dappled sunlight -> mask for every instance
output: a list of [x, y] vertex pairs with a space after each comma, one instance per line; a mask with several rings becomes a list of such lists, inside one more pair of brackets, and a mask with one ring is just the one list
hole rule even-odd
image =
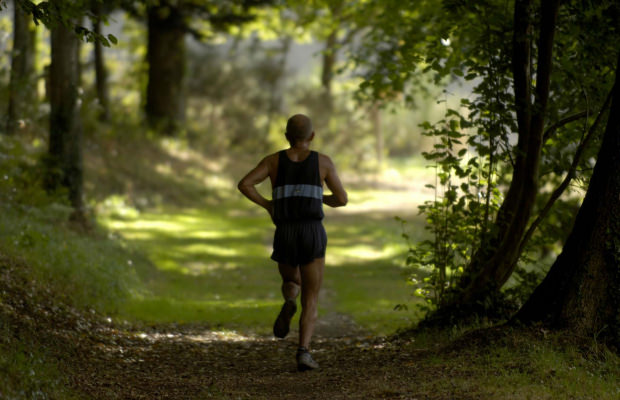
[[350, 246], [337, 247], [333, 247], [329, 250], [331, 259], [333, 259], [336, 264], [341, 264], [349, 260], [374, 260], [394, 256], [395, 254], [391, 248], [383, 248], [367, 245], [348, 245]]
[[206, 243], [190, 245], [184, 247], [185, 251], [190, 253], [199, 254], [203, 253], [207, 255], [212, 255], [228, 257], [229, 256], [235, 256], [240, 253], [238, 249], [227, 247], [211, 245]]
[[240, 267], [236, 264], [230, 263], [207, 263], [199, 261], [184, 263], [180, 270], [182, 273], [194, 276], [202, 275], [206, 273], [212, 272], [218, 270], [227, 270], [236, 269]]
[[420, 188], [394, 191], [382, 190], [367, 190], [363, 191], [357, 190], [348, 190], [349, 202], [346, 207], [326, 210], [326, 216], [342, 214], [346, 215], [351, 214], [379, 213], [395, 215], [406, 214], [413, 214], [417, 213], [417, 207], [432, 197], [422, 183]]
[[[138, 292], [124, 307], [122, 313], [133, 318], [163, 322], [203, 321], [220, 325], [228, 329], [246, 329], [251, 326], [253, 330], [269, 332], [271, 320], [281, 304], [279, 289], [280, 280], [275, 263], [269, 259], [274, 228], [266, 213], [245, 201], [220, 202], [212, 207], [183, 209], [161, 208], [122, 215], [110, 212], [102, 217], [102, 223], [148, 254], [153, 269], [138, 271], [146, 283], [146, 291]], [[329, 239], [326, 260], [325, 285], [330, 301], [321, 305], [320, 315], [339, 313], [353, 319], [363, 329], [385, 333], [409, 324], [416, 315], [394, 311], [394, 306], [411, 302], [410, 291], [403, 276], [407, 244], [401, 239], [402, 227], [394, 218], [394, 214], [413, 215], [416, 208], [410, 209], [407, 190], [351, 190], [349, 206], [339, 209], [326, 208], [325, 224]], [[395, 204], [402, 208], [402, 212], [395, 213]], [[352, 212], [343, 212], [350, 207]]]

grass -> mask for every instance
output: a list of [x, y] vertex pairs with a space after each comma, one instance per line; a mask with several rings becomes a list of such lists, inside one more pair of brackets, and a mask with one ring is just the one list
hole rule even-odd
[[[491, 332], [487, 330], [471, 332], [423, 332], [403, 346], [402, 351], [418, 351], [422, 347], [431, 353], [415, 362], [421, 375], [439, 375], [432, 379], [421, 379], [416, 389], [422, 393], [442, 394], [438, 398], [512, 399], [617, 399], [620, 394], [620, 357], [603, 348], [596, 349], [591, 343], [554, 333], [546, 333], [537, 328], [527, 329], [491, 328]], [[447, 343], [447, 348], [437, 348]]]
[[[4, 138], [2, 151], [9, 156], [10, 162], [3, 165], [4, 185], [8, 193], [18, 187], [19, 199], [2, 203], [4, 217], [0, 223], [0, 251], [23, 258], [33, 269], [39, 280], [48, 282], [71, 297], [74, 304], [126, 319], [146, 322], [201, 322], [225, 329], [238, 329], [267, 333], [281, 303], [280, 280], [274, 262], [269, 259], [273, 228], [266, 214], [242, 197], [235, 189], [235, 182], [256, 160], [246, 161], [222, 159], [218, 162], [206, 158], [182, 143], [166, 140], [159, 142], [125, 141], [121, 144], [110, 138], [102, 138], [89, 145], [90, 151], [86, 160], [86, 190], [103, 229], [87, 235], [77, 232], [65, 223], [70, 209], [41, 191], [36, 159], [42, 148], [40, 139], [24, 144]], [[416, 208], [410, 204], [420, 194], [400, 187], [381, 187], [381, 176], [374, 176], [376, 189], [365, 184], [351, 186], [350, 205], [343, 209], [327, 211], [326, 226], [329, 242], [322, 314], [340, 313], [349, 315], [370, 333], [386, 334], [412, 323], [416, 315], [406, 311], [394, 312], [395, 305], [411, 302], [410, 291], [403, 278], [405, 245], [400, 238], [400, 226], [393, 218], [394, 214], [410, 213]], [[400, 172], [388, 166], [384, 172], [394, 179]], [[260, 190], [269, 191], [266, 183]]]
[[[146, 292], [128, 299], [119, 311], [126, 318], [155, 322], [206, 322], [223, 329], [238, 329], [266, 333], [271, 329], [271, 321], [281, 305], [280, 279], [274, 262], [269, 259], [273, 228], [266, 214], [233, 192], [228, 199], [210, 207], [178, 209], [167, 207], [145, 212], [129, 211], [114, 206], [101, 211], [101, 220], [106, 228], [123, 236], [124, 240], [149, 257], [152, 263], [136, 268], [141, 281], [145, 284]], [[326, 219], [329, 242], [321, 315], [332, 312], [350, 315], [363, 329], [376, 334], [386, 334], [410, 325], [414, 319], [414, 313], [394, 310], [395, 305], [411, 302], [410, 290], [403, 279], [405, 244], [400, 242], [400, 225], [390, 214], [364, 211], [347, 213], [334, 211]], [[348, 207], [357, 208], [355, 192]], [[384, 198], [395, 194], [384, 191]]]
[[[236, 191], [235, 182], [258, 161], [245, 157], [209, 159], [180, 142], [165, 140], [158, 143], [130, 143], [120, 147], [111, 139], [105, 139], [87, 161], [89, 181], [99, 183], [86, 185], [91, 197], [98, 200], [95, 206], [101, 224], [135, 250], [148, 256], [150, 262], [134, 266], [144, 290], [136, 290], [119, 308], [120, 317], [147, 322], [201, 322], [216, 327], [266, 333], [270, 331], [271, 321], [281, 305], [280, 280], [275, 263], [270, 260], [273, 227], [266, 213], [245, 199]], [[410, 304], [414, 300], [403, 276], [406, 272], [404, 265], [406, 246], [402, 240], [400, 224], [392, 218], [396, 215], [409, 216], [415, 213], [424, 185], [406, 184], [424, 176], [425, 170], [416, 162], [408, 166], [400, 159], [385, 166], [383, 172], [358, 181], [352, 179], [349, 188], [350, 205], [342, 209], [326, 211], [325, 224], [329, 239], [324, 287], [319, 314], [341, 313], [349, 315], [369, 333], [387, 334], [411, 324], [418, 316], [412, 311], [393, 311], [397, 304]], [[266, 195], [270, 189], [265, 182], [259, 189]]]

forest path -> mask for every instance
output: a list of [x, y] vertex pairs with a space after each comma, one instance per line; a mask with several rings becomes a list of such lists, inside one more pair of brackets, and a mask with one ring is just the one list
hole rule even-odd
[[[83, 361], [74, 380], [76, 387], [91, 398], [154, 399], [198, 399], [207, 398], [246, 399], [297, 399], [414, 398], [419, 394], [425, 399], [433, 393], [417, 393], [418, 381], [415, 359], [419, 350], [404, 352], [401, 344], [392, 343], [383, 335], [397, 326], [409, 326], [414, 314], [392, 309], [398, 301], [407, 301], [409, 290], [401, 276], [401, 256], [393, 256], [403, 250], [403, 243], [392, 243], [399, 240], [400, 227], [390, 211], [354, 210], [328, 214], [326, 226], [330, 235], [328, 263], [320, 296], [320, 312], [312, 348], [314, 357], [321, 366], [319, 371], [300, 373], [296, 370], [295, 355], [298, 333], [296, 317], [286, 339], [281, 340], [267, 334], [281, 304], [278, 275], [271, 262], [263, 266], [266, 249], [271, 246], [268, 228], [257, 229], [251, 241], [258, 249], [244, 262], [253, 263], [252, 270], [218, 268], [220, 285], [230, 292], [236, 288], [224, 285], [232, 279], [264, 286], [253, 289], [245, 282], [236, 296], [257, 296], [270, 289], [275, 295], [269, 300], [274, 306], [255, 308], [257, 322], [250, 322], [247, 329], [226, 323], [226, 312], [248, 321], [252, 309], [247, 310], [248, 316], [230, 303], [226, 311], [214, 316], [225, 323], [214, 324], [197, 320], [192, 323], [151, 323], [137, 328], [116, 323], [101, 326], [92, 343], [85, 342]], [[146, 251], [161, 249], [171, 236], [160, 233], [140, 242]], [[122, 220], [115, 226], [144, 236], [147, 228], [136, 227], [140, 222]], [[174, 221], [180, 218], [172, 215], [160, 216], [142, 214], [141, 218], [150, 221]], [[186, 219], [204, 227], [202, 213], [184, 214]], [[263, 214], [235, 215], [237, 225], [245, 224], [244, 219], [261, 218]], [[214, 276], [192, 276], [215, 288]], [[250, 242], [245, 238], [236, 243], [230, 240], [230, 248]], [[179, 253], [188, 246], [184, 241], [179, 241]], [[259, 274], [269, 276], [269, 281], [259, 281]], [[188, 229], [182, 236], [188, 238], [194, 234]], [[255, 295], [248, 290], [262, 290]], [[174, 279], [185, 279], [175, 274]], [[248, 244], [245, 252], [252, 251]]]
[[427, 384], [419, 390], [420, 383], [432, 381], [437, 386], [441, 380], [433, 381], [430, 374], [442, 374], [442, 367], [420, 368], [416, 361], [426, 350], [414, 347], [413, 341], [388, 340], [384, 337], [358, 336], [347, 330], [341, 338], [318, 333], [313, 341], [312, 353], [321, 366], [319, 370], [301, 373], [296, 371], [295, 356], [297, 335], [293, 331], [284, 339], [275, 339], [272, 335], [240, 334], [234, 331], [215, 328], [205, 323], [136, 325], [114, 321], [95, 312], [85, 312], [60, 301], [58, 297], [22, 274], [27, 266], [5, 260], [0, 254], [0, 292], [4, 298], [0, 303], [0, 321], [10, 326], [15, 334], [27, 338], [36, 338], [34, 347], [44, 349], [49, 359], [58, 360], [58, 371], [75, 391], [78, 399], [349, 399], [398, 398], [446, 398], [433, 396], [434, 389]]
[[[295, 399], [416, 398], [432, 398], [432, 391], [419, 392], [420, 382], [415, 361], [421, 350], [403, 351], [403, 344], [389, 341], [384, 335], [400, 327], [411, 326], [415, 314], [394, 310], [395, 305], [412, 299], [402, 276], [405, 244], [400, 237], [402, 227], [393, 217], [397, 214], [411, 214], [413, 205], [402, 202], [403, 190], [394, 190], [364, 190], [351, 193], [352, 204], [341, 210], [328, 210], [325, 224], [329, 238], [324, 284], [320, 294], [320, 311], [312, 347], [314, 357], [321, 366], [320, 370], [303, 373], [296, 372], [295, 354], [298, 334], [296, 315], [286, 340], [276, 339], [268, 333], [281, 305], [279, 276], [268, 256], [271, 247], [272, 229], [264, 214], [243, 200], [225, 205], [217, 203], [207, 210], [159, 210], [134, 217], [110, 218], [107, 225], [134, 243], [151, 259], [158, 269], [145, 271], [144, 276], [151, 280], [148, 287], [155, 298], [136, 301], [134, 311], [139, 317], [160, 316], [160, 320], [194, 322], [188, 323], [150, 323], [137, 327], [115, 323], [101, 325], [91, 341], [84, 342], [84, 356], [74, 380], [76, 387], [91, 398], [154, 399], [201, 399], [205, 398], [248, 399]], [[163, 298], [174, 298], [174, 303], [163, 302]], [[160, 304], [160, 310], [148, 304]]]
[[301, 373], [297, 372], [294, 357], [296, 345], [294, 334], [283, 340], [260, 336], [247, 336], [203, 329], [198, 326], [191, 329], [172, 329], [157, 325], [147, 332], [126, 331], [110, 328], [96, 336], [99, 340], [83, 347], [80, 365], [75, 367], [74, 384], [78, 389], [92, 399], [199, 399], [214, 398], [237, 399], [325, 399], [434, 398], [432, 391], [419, 392], [419, 383], [443, 372], [441, 367], [421, 371], [416, 362], [425, 350], [404, 350], [403, 345], [380, 338], [354, 337], [330, 338], [318, 336], [314, 342], [313, 354], [321, 366], [319, 370]]

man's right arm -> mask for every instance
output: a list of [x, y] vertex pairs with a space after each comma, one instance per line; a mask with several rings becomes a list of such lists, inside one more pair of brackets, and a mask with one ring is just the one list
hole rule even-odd
[[266, 179], [269, 175], [269, 157], [266, 157], [238, 183], [238, 189], [249, 199], [267, 210], [272, 215], [272, 202], [264, 197], [256, 190], [255, 185]]
[[348, 196], [342, 185], [333, 163], [329, 157], [325, 156], [326, 170], [325, 183], [332, 193], [331, 195], [323, 196], [323, 203], [331, 207], [336, 207], [345, 206], [348, 201]]

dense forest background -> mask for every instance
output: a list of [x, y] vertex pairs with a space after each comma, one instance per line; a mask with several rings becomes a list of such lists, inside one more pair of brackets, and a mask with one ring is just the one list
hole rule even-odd
[[[350, 193], [350, 206], [326, 213], [330, 245], [319, 337], [333, 361], [344, 356], [345, 366], [326, 365], [345, 381], [354, 376], [355, 355], [379, 368], [345, 386], [344, 397], [451, 398], [470, 391], [467, 381], [482, 379], [493, 369], [505, 372], [477, 392], [480, 398], [616, 398], [620, 320], [620, 11], [617, 1], [529, 1], [261, 0], [47, 1], [0, 1], [0, 110], [0, 245], [2, 353], [0, 395], [16, 398], [89, 396], [102, 398], [280, 396], [308, 394], [275, 391], [273, 377], [255, 376], [241, 383], [242, 366], [226, 367], [228, 353], [240, 352], [259, 371], [261, 358], [245, 355], [242, 343], [252, 343], [265, 358], [273, 357], [265, 333], [279, 303], [277, 275], [267, 263], [271, 237], [269, 218], [236, 194], [235, 183], [265, 155], [287, 147], [283, 129], [290, 114], [303, 113], [311, 117], [317, 134], [313, 147], [332, 156]], [[152, 373], [137, 360], [146, 359], [186, 369], [159, 392], [157, 382], [170, 372]], [[176, 344], [198, 352], [207, 347], [215, 369], [175, 355]], [[454, 383], [450, 393], [433, 383], [435, 374]], [[141, 378], [123, 385], [110, 384], [129, 371]], [[75, 372], [70, 366], [82, 350], [91, 355]], [[374, 389], [377, 371], [397, 377]], [[463, 361], [474, 371], [466, 378], [452, 372]], [[223, 379], [204, 384], [199, 367]], [[423, 364], [422, 380], [406, 368]], [[541, 376], [555, 381], [550, 385], [530, 384]], [[485, 359], [486, 345], [498, 356], [496, 362]], [[468, 362], [454, 355], [455, 348], [473, 357]], [[539, 347], [547, 357], [543, 363], [535, 357]], [[326, 386], [318, 375], [313, 384]]]

